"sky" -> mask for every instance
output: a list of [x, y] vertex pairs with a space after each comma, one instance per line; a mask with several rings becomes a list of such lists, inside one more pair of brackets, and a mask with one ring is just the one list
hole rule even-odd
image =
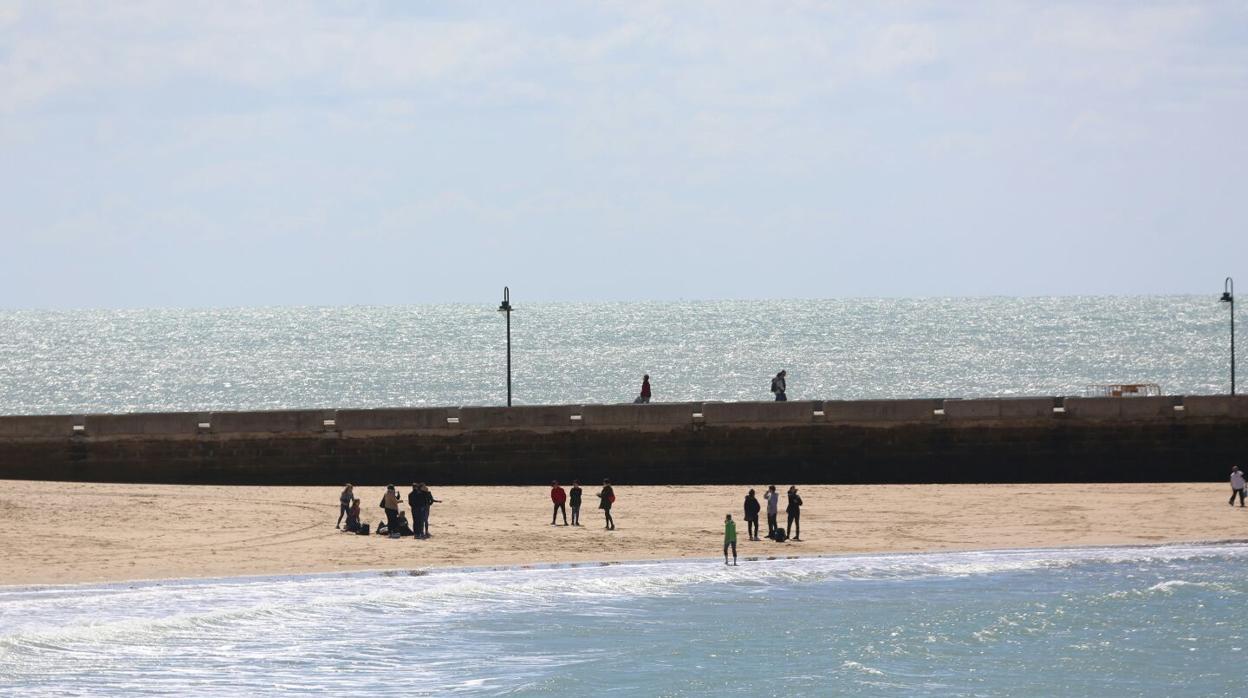
[[0, 308], [206, 307], [494, 302], [509, 284], [513, 302], [552, 301], [1220, 293], [1225, 275], [1248, 276], [1248, 2], [645, 2], [130, 2], [0, 1]]

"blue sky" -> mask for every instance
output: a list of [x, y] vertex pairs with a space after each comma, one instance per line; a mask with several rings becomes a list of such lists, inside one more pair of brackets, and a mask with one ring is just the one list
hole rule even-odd
[[0, 0], [0, 308], [122, 307], [495, 302], [504, 283], [519, 301], [884, 296], [1047, 295], [1219, 292], [1225, 274], [1248, 276], [1248, 5], [1243, 2], [537, 3], [32, 2]]

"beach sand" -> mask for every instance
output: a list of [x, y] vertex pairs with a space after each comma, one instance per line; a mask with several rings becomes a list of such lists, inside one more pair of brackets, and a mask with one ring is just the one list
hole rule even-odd
[[[0, 584], [66, 583], [384, 569], [715, 557], [721, 555], [723, 514], [731, 512], [738, 523], [740, 557], [880, 552], [1075, 546], [1223, 540], [1248, 537], [1248, 509], [1228, 508], [1226, 484], [1140, 484], [803, 486], [802, 542], [748, 542], [740, 513], [747, 486], [616, 486], [615, 531], [605, 532], [593, 485], [585, 488], [584, 528], [549, 526], [551, 509], [546, 487], [431, 487], [437, 499], [431, 518], [432, 539], [422, 541], [344, 534], [334, 529], [339, 487], [186, 486], [0, 481]], [[357, 487], [364, 520], [374, 525], [385, 517], [378, 507], [383, 487]], [[399, 488], [405, 504], [410, 484]]]

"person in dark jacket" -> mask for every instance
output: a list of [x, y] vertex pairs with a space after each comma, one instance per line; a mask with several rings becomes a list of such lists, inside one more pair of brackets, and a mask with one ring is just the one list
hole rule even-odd
[[799, 495], [795, 486], [791, 486], [788, 491], [788, 505], [786, 510], [787, 516], [786, 534], [794, 541], [800, 541], [800, 510], [803, 503]]
[[615, 500], [615, 496], [609, 479], [604, 479], [602, 491], [597, 495], [600, 499], [599, 508], [604, 511], [606, 527], [607, 530], [614, 530], [615, 528], [611, 512], [612, 506]]
[[553, 504], [552, 520], [551, 525], [555, 525], [559, 514], [562, 512], [563, 516], [563, 525], [568, 526], [567, 512], [565, 504], [567, 496], [565, 490], [561, 487], [557, 481], [552, 481], [551, 486], [550, 497]]
[[353, 498], [354, 500], [353, 487], [350, 483], [347, 483], [340, 495], [340, 513], [336, 528], [340, 527], [344, 518], [348, 514]]
[[787, 373], [785, 370], [780, 370], [772, 380], [770, 390], [775, 396], [775, 401], [787, 401], [786, 391], [787, 389], [786, 381]]
[[759, 532], [759, 513], [762, 507], [756, 497], [754, 489], [750, 489], [744, 500], [744, 518], [747, 523], [747, 529], [748, 539], [752, 541], [757, 541]]
[[420, 483], [422, 511], [422, 520], [416, 523], [416, 532], [418, 538], [426, 539], [430, 537], [429, 519], [431, 506], [434, 503], [440, 503], [441, 501], [434, 498], [431, 492], [426, 484]]
[[573, 485], [569, 491], [569, 505], [571, 509], [572, 522], [571, 526], [580, 526], [579, 515], [582, 502], [582, 498], [583, 492], [578, 480], [574, 480]]

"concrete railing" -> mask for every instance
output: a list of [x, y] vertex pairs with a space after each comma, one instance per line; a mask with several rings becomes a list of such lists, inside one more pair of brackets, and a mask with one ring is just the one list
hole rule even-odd
[[864, 400], [858, 401], [722, 402], [494, 407], [464, 407], [262, 411], [256, 412], [171, 413], [23, 416], [0, 416], [0, 438], [28, 438], [162, 436], [218, 434], [321, 434], [437, 430], [546, 429], [666, 427], [765, 424], [921, 424], [1055, 420], [1083, 422], [1108, 421], [1161, 421], [1187, 419], [1248, 419], [1248, 396], [1162, 396], [1125, 398], [1057, 398]]

